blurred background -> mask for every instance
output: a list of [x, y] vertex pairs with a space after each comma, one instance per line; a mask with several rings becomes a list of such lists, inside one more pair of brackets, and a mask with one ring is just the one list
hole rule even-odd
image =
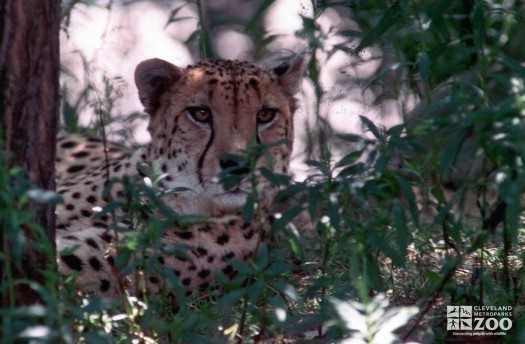
[[[64, 99], [64, 125], [71, 131], [77, 131], [79, 127], [96, 127], [101, 115], [109, 123], [108, 127], [114, 138], [131, 138], [138, 143], [148, 142], [147, 118], [143, 112], [133, 80], [134, 69], [141, 60], [156, 57], [161, 58], [183, 67], [204, 58], [218, 58], [247, 60], [271, 68], [295, 54], [307, 51], [312, 58], [311, 78], [304, 79], [303, 92], [299, 95], [300, 107], [296, 114], [295, 133], [296, 140], [292, 170], [298, 179], [302, 179], [308, 174], [304, 159], [321, 157], [323, 146], [330, 149], [336, 159], [348, 151], [348, 142], [338, 139], [332, 134], [363, 133], [359, 116], [365, 116], [379, 125], [390, 127], [401, 122], [402, 112], [412, 109], [416, 98], [413, 93], [397, 84], [393, 77], [385, 78], [379, 83], [370, 85], [370, 78], [393, 62], [383, 49], [375, 44], [364, 48], [357, 54], [349, 53], [358, 46], [358, 33], [363, 29], [352, 18], [352, 4], [348, 1], [323, 7], [307, 0], [215, 0], [211, 1], [153, 0], [104, 0], [76, 1], [64, 1], [64, 21], [61, 40], [62, 78], [62, 92]], [[323, 131], [323, 142], [319, 141], [319, 130]]]

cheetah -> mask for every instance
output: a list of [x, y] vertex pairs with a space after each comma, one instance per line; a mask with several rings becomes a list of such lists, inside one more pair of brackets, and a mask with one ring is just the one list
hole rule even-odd
[[[179, 192], [167, 195], [164, 200], [170, 209], [181, 215], [199, 214], [215, 220], [198, 222], [185, 227], [174, 224], [162, 234], [162, 245], [184, 247], [184, 256], [160, 252], [157, 257], [159, 264], [173, 272], [179, 285], [187, 291], [206, 290], [214, 281], [214, 274], [221, 273], [230, 278], [236, 274], [230, 262], [235, 259], [245, 260], [255, 253], [270, 228], [269, 217], [246, 220], [240, 211], [250, 193], [250, 183], [244, 180], [232, 189], [226, 189], [216, 176], [225, 169], [238, 167], [238, 161], [227, 157], [244, 151], [252, 141], [268, 146], [269, 157], [260, 157], [255, 163], [256, 167], [265, 167], [277, 173], [287, 173], [293, 142], [293, 117], [296, 107], [295, 96], [299, 89], [305, 66], [304, 59], [299, 57], [274, 69], [266, 70], [246, 62], [225, 60], [207, 60], [182, 68], [160, 59], [151, 59], [141, 62], [135, 69], [135, 81], [140, 100], [149, 116], [149, 131], [152, 141], [146, 146], [134, 149], [73, 135], [58, 139], [57, 156], [57, 190], [65, 200], [56, 209], [57, 246], [59, 270], [63, 275], [75, 278], [81, 292], [112, 298], [122, 294], [125, 284], [115, 260], [114, 243], [121, 235], [115, 236], [108, 214], [96, 213], [108, 203], [108, 195], [103, 191], [110, 178], [144, 177], [139, 165], [157, 165], [163, 175], [161, 186], [167, 189], [183, 189]], [[269, 214], [275, 189], [266, 185], [262, 178], [257, 178], [261, 190], [258, 194], [261, 213]], [[171, 287], [155, 276], [146, 276], [147, 290], [155, 292]], [[111, 196], [115, 199], [121, 196], [121, 190], [112, 191]], [[128, 223], [118, 223], [125, 227]]]

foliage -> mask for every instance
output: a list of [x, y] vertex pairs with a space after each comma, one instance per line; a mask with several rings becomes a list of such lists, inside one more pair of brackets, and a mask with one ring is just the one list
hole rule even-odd
[[346, 329], [351, 331], [349, 338], [345, 338], [341, 343], [348, 344], [352, 343], [389, 342], [394, 342], [397, 338], [394, 331], [405, 324], [418, 311], [416, 307], [400, 307], [387, 310], [388, 302], [383, 299], [381, 294], [363, 304], [356, 302], [344, 302], [340, 300], [333, 300], [334, 305], [340, 318], [343, 322], [343, 325]]
[[[160, 249], [160, 238], [169, 223], [189, 224], [207, 219], [181, 216], [166, 207], [164, 197], [182, 190], [163, 190], [159, 185], [163, 178], [152, 165], [144, 167], [145, 178], [113, 180], [107, 190], [120, 183], [127, 197], [113, 200], [101, 211], [118, 221], [127, 220], [133, 230], [119, 245], [117, 264], [125, 274], [136, 274], [142, 269], [147, 275], [160, 276], [174, 291], [138, 298], [128, 295], [111, 303], [91, 297], [78, 300], [72, 280], [62, 281], [63, 294], [55, 294], [56, 277], [50, 276], [50, 286], [38, 287], [47, 304], [26, 309], [2, 309], [2, 336], [7, 343], [29, 335], [43, 343], [59, 340], [69, 343], [187, 342], [210, 343], [256, 342], [266, 338], [291, 338], [314, 342], [393, 342], [410, 339], [421, 341], [445, 341], [444, 305], [521, 305], [525, 299], [524, 292], [522, 195], [525, 185], [523, 144], [525, 79], [524, 56], [518, 45], [523, 39], [524, 18], [518, 2], [476, 1], [465, 2], [404, 0], [376, 1], [313, 1], [314, 17], [302, 16], [303, 28], [295, 34], [312, 48], [308, 77], [314, 88], [316, 121], [310, 132], [309, 177], [300, 182], [265, 170], [254, 169], [251, 162], [263, 154], [266, 147], [251, 145], [244, 156], [232, 156], [242, 167], [250, 167], [248, 178], [264, 177], [281, 189], [273, 201], [280, 206], [271, 229], [275, 244], [262, 247], [257, 257], [248, 262], [236, 262], [237, 276], [231, 281], [222, 281], [222, 291], [212, 291], [207, 295], [185, 295], [176, 276], [158, 264], [151, 252]], [[402, 101], [401, 90], [408, 90], [420, 98], [419, 105], [405, 116], [406, 123], [386, 129], [361, 116], [365, 135], [342, 134], [330, 127], [322, 113], [321, 103], [332, 100], [319, 80], [324, 67], [319, 61], [322, 54], [330, 58], [340, 52], [358, 59], [362, 50], [379, 46], [387, 64], [361, 84], [364, 91], [383, 83], [391, 86], [380, 97]], [[23, 209], [29, 188], [20, 188], [16, 171], [0, 170], [3, 185], [10, 185], [0, 192], [2, 228], [17, 228], [28, 219]], [[187, 44], [197, 43], [200, 56], [213, 56], [213, 33], [222, 23], [204, 21], [202, 1], [187, 1], [185, 5], [199, 7], [199, 25]], [[101, 116], [88, 133], [99, 133], [108, 123], [119, 91], [111, 80], [106, 80], [106, 89], [93, 105]], [[266, 36], [260, 20], [273, 1], [261, 1], [242, 29], [252, 35], [258, 51], [264, 50], [275, 37]], [[323, 31], [318, 20], [330, 9], [350, 16], [362, 30], [335, 27]], [[513, 327], [506, 339], [510, 342], [524, 341], [525, 329], [523, 315], [513, 314]], [[71, 131], [79, 131], [77, 107], [65, 104], [65, 126]], [[255, 193], [243, 210], [244, 217], [251, 217], [257, 210]], [[227, 172], [220, 176], [227, 187], [237, 182], [240, 174]], [[170, 13], [167, 24], [181, 20], [177, 6]], [[3, 264], [16, 257], [19, 247], [14, 245], [11, 256], [1, 256]], [[338, 156], [333, 141], [351, 147]], [[10, 242], [23, 243], [23, 238], [10, 231]], [[334, 36], [346, 38], [343, 44], [328, 44]], [[379, 294], [388, 296], [391, 305], [379, 298]], [[173, 254], [185, 254], [180, 248], [173, 248]], [[15, 281], [2, 281], [2, 289]]]
[[[0, 270], [2, 278], [0, 285], [3, 306], [0, 310], [1, 319], [0, 336], [2, 343], [14, 342], [17, 337], [29, 340], [36, 337], [40, 338], [45, 337], [51, 341], [66, 335], [62, 328], [63, 320], [62, 306], [57, 291], [59, 277], [57, 272], [51, 243], [44, 230], [39, 226], [33, 223], [29, 206], [30, 202], [51, 203], [57, 203], [57, 198], [55, 192], [47, 191], [36, 188], [24, 177], [22, 169], [17, 167], [8, 168], [4, 156], [0, 156], [0, 220], [2, 251], [0, 255]], [[42, 273], [46, 279], [45, 284], [40, 284], [34, 281], [17, 278], [15, 270], [22, 269], [25, 249], [29, 245], [48, 258], [46, 265], [50, 268]], [[16, 307], [15, 292], [15, 287], [25, 285], [38, 294], [45, 305], [35, 305]], [[0, 143], [0, 149], [4, 149], [1, 141]]]

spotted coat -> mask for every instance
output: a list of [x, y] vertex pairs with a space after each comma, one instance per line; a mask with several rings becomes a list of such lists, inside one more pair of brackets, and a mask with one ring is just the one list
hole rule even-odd
[[[203, 61], [183, 69], [159, 59], [146, 60], [137, 66], [135, 77], [140, 99], [150, 117], [149, 130], [152, 141], [144, 147], [133, 149], [111, 143], [104, 145], [100, 140], [88, 139], [74, 134], [58, 139], [57, 158], [58, 191], [65, 201], [57, 207], [57, 247], [59, 254], [59, 270], [66, 275], [75, 275], [81, 290], [111, 297], [121, 293], [124, 285], [121, 271], [115, 267], [114, 245], [115, 239], [110, 228], [110, 216], [96, 214], [107, 202], [102, 193], [108, 179], [126, 176], [140, 176], [138, 165], [156, 165], [164, 176], [161, 186], [165, 188], [183, 187], [187, 190], [164, 198], [166, 204], [179, 214], [200, 214], [210, 217], [214, 221], [197, 223], [186, 228], [175, 226], [166, 230], [162, 238], [163, 247], [184, 246], [186, 255], [173, 255], [166, 252], [154, 252], [158, 257], [158, 263], [172, 271], [185, 290], [206, 289], [212, 283], [214, 274], [219, 271], [230, 277], [236, 273], [230, 263], [234, 259], [246, 259], [256, 251], [269, 227], [266, 217], [246, 222], [239, 212], [250, 191], [250, 181], [244, 181], [233, 190], [225, 190], [216, 177], [221, 170], [234, 166], [236, 162], [224, 157], [226, 153], [235, 154], [245, 150], [250, 140], [264, 144], [281, 143], [269, 147], [270, 160], [262, 158], [256, 162], [258, 167], [266, 167], [278, 173], [286, 173], [292, 148], [293, 132], [294, 95], [298, 89], [304, 66], [303, 60], [299, 58], [292, 63], [267, 71], [245, 62], [223, 60]], [[262, 212], [269, 212], [273, 189], [262, 186], [259, 200]], [[155, 291], [163, 287], [165, 282], [153, 275], [146, 277], [148, 289]], [[112, 196], [115, 200], [122, 196], [122, 190], [116, 188]]]

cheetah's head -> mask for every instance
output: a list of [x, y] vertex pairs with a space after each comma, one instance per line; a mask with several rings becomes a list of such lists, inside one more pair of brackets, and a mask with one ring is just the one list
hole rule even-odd
[[[265, 71], [245, 62], [223, 60], [205, 61], [183, 69], [163, 60], [153, 59], [144, 61], [136, 67], [135, 80], [141, 101], [150, 116], [149, 130], [152, 138], [149, 148], [149, 160], [159, 160], [162, 172], [167, 174], [165, 184], [169, 187], [186, 187], [192, 189], [194, 193], [185, 193], [193, 200], [192, 205], [181, 210], [186, 213], [197, 212], [205, 214], [227, 213], [242, 206], [246, 200], [248, 183], [241, 183], [240, 187], [226, 191], [215, 177], [223, 170], [235, 163], [224, 158], [225, 154], [235, 154], [245, 150], [250, 139], [255, 139], [257, 143], [270, 144], [280, 141], [286, 143], [270, 147], [271, 166], [266, 166], [279, 173], [287, 172], [293, 142], [293, 114], [296, 106], [293, 97], [298, 91], [305, 64], [302, 58], [298, 58], [288, 65], [282, 65], [270, 71]], [[268, 164], [267, 159], [260, 159], [257, 163], [258, 167]]]

